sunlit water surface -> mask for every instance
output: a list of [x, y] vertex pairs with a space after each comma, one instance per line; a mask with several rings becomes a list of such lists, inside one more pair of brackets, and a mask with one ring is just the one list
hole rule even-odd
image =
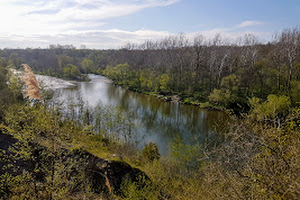
[[124, 112], [134, 112], [134, 124], [135, 140], [139, 141], [139, 148], [150, 142], [155, 142], [158, 146], [160, 153], [165, 154], [168, 152], [170, 143], [174, 138], [179, 136], [187, 143], [201, 143], [209, 134], [213, 134], [222, 130], [228, 118], [227, 114], [223, 112], [201, 109], [198, 107], [171, 102], [165, 102], [157, 99], [151, 96], [129, 91], [119, 86], [114, 85], [110, 80], [102, 76], [96, 75], [89, 75], [91, 82], [73, 82], [71, 85], [67, 83], [63, 84], [55, 89], [55, 98], [62, 100], [68, 101], [73, 98], [81, 97], [83, 101], [93, 108], [100, 103], [103, 106], [117, 106]]

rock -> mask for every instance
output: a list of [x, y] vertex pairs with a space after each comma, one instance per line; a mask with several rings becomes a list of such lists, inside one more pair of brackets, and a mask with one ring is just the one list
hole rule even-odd
[[[98, 193], [110, 194], [110, 188], [113, 193], [117, 195], [122, 196], [123, 194], [121, 190], [122, 183], [126, 180], [140, 184], [138, 181], [140, 176], [144, 176], [146, 180], [150, 180], [146, 174], [140, 170], [132, 167], [128, 164], [124, 162], [120, 161], [111, 161], [99, 158], [95, 156], [84, 150], [74, 150], [66, 157], [71, 157], [76, 160], [81, 160], [82, 163], [86, 162], [83, 169], [86, 177], [91, 185], [93, 192]], [[143, 185], [140, 186], [143, 187]]]
[[[7, 172], [13, 175], [17, 175], [22, 174], [25, 170], [33, 174], [35, 181], [42, 183], [46, 181], [46, 177], [50, 176], [49, 171], [51, 171], [52, 163], [62, 163], [63, 170], [55, 172], [61, 174], [67, 172], [67, 178], [72, 185], [74, 182], [74, 178], [82, 177], [75, 181], [76, 185], [72, 187], [72, 192], [75, 193], [81, 192], [85, 185], [85, 184], [89, 184], [92, 192], [109, 196], [111, 192], [122, 197], [123, 193], [121, 190], [122, 183], [126, 180], [137, 183], [143, 187], [143, 183], [139, 184], [139, 177], [143, 176], [146, 180], [150, 180], [146, 174], [140, 170], [131, 166], [125, 162], [117, 161], [111, 161], [97, 157], [85, 150], [70, 150], [62, 148], [56, 151], [55, 155], [52, 154], [50, 150], [45, 147], [36, 144], [32, 144], [34, 147], [29, 160], [24, 160], [20, 159], [12, 161], [0, 161], [0, 175]], [[17, 144], [18, 140], [9, 135], [1, 133], [0, 129], [0, 150], [4, 150], [8, 156], [10, 154], [9, 147]], [[19, 169], [15, 172], [8, 170], [4, 170], [3, 166], [7, 165], [12, 164], [14, 169]], [[41, 165], [46, 167], [39, 171], [38, 173], [34, 171], [36, 166], [40, 166]]]

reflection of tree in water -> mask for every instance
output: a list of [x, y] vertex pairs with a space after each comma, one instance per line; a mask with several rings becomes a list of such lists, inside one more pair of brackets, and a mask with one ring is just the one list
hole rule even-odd
[[[138, 136], [139, 140], [146, 142], [155, 141], [161, 149], [160, 145], [168, 146], [168, 142], [177, 135], [179, 134], [184, 141], [188, 142], [196, 140], [200, 141], [213, 131], [220, 131], [226, 120], [226, 114], [222, 112], [203, 110], [197, 107], [168, 102], [164, 102], [147, 95], [140, 94], [135, 92], [129, 91], [113, 84], [105, 82], [101, 80], [95, 79], [95, 81], [88, 83], [81, 83], [82, 86], [71, 90], [65, 90], [65, 92], [74, 97], [76, 90], [82, 94], [90, 97], [88, 100], [93, 101], [94, 108], [97, 102], [102, 101], [104, 106], [112, 105], [113, 107], [118, 106], [123, 113], [131, 113], [132, 122], [136, 124], [133, 128]], [[85, 96], [83, 99], [87, 99]]]
[[164, 102], [149, 96], [140, 94], [126, 90], [120, 87], [116, 87], [115, 85], [111, 85], [107, 88], [108, 96], [111, 98], [116, 100], [122, 109], [127, 110], [132, 109], [138, 116], [137, 122], [139, 127], [145, 132], [139, 134], [150, 134], [148, 133], [159, 134], [162, 136], [172, 137], [179, 133], [187, 140], [192, 137], [193, 138], [197, 137], [202, 138], [212, 131], [218, 130], [224, 122], [225, 114], [221, 112], [202, 110], [197, 107], [184, 105], [176, 103]]
[[196, 107], [192, 106], [182, 105], [177, 103], [163, 102], [154, 98], [136, 93], [135, 93], [121, 89], [115, 89], [113, 97], [117, 97], [120, 99], [118, 101], [120, 106], [125, 110], [130, 109], [130, 108], [136, 112], [138, 117], [137, 121], [139, 126], [143, 132], [139, 134], [159, 134], [161, 137], [166, 136], [171, 138], [176, 134], [180, 133], [183, 137], [187, 141], [192, 137], [204, 138], [209, 132], [213, 131], [218, 130], [218, 124], [224, 120], [225, 114], [221, 112], [211, 111], [202, 110]]

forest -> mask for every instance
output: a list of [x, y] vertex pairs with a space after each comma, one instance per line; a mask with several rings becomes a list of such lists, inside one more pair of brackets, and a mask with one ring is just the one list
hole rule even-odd
[[299, 38], [300, 34], [299, 28], [285, 30], [274, 36], [274, 40], [266, 44], [262, 44], [255, 36], [248, 34], [234, 41], [223, 39], [219, 34], [212, 39], [207, 39], [203, 36], [199, 35], [189, 39], [184, 35], [171, 36], [158, 41], [146, 41], [141, 44], [127, 44], [124, 48], [116, 50], [100, 50], [76, 49], [71, 45], [50, 45], [48, 49], [4, 49], [0, 51], [0, 57], [8, 59], [9, 64], [16, 66], [26, 62], [34, 71], [53, 76], [80, 79], [80, 73], [99, 73], [132, 90], [157, 95], [169, 96], [178, 95], [182, 102], [195, 104], [200, 106], [232, 109], [236, 112], [249, 111], [248, 97], [256, 97], [265, 100], [269, 94], [286, 95], [290, 97], [293, 103], [299, 102], [300, 74]]
[[[71, 45], [50, 45], [48, 49], [4, 49], [0, 50], [0, 179], [0, 199], [240, 199], [300, 199], [300, 107], [300, 28], [284, 30], [275, 36], [272, 42], [262, 43], [255, 36], [248, 34], [234, 41], [226, 40], [217, 34], [212, 40], [200, 35], [189, 38], [182, 34], [167, 37], [157, 41], [146, 41], [141, 44], [129, 43], [121, 49], [103, 50], [77, 49]], [[217, 109], [227, 111], [231, 117], [224, 132], [207, 138], [204, 144], [188, 145], [178, 137], [171, 143], [169, 155], [161, 156], [155, 143], [149, 143], [142, 150], [137, 149], [125, 140], [118, 140], [108, 135], [102, 118], [95, 119], [84, 106], [80, 107], [80, 115], [75, 118], [62, 113], [59, 107], [54, 107], [47, 103], [47, 91], [38, 88], [33, 72], [61, 78], [82, 81], [88, 81], [85, 75], [91, 73], [103, 75], [111, 79], [114, 83], [130, 90], [155, 96], [165, 100], [171, 100], [175, 95], [180, 102], [208, 109]], [[118, 119], [122, 130], [128, 130], [130, 123], [122, 113], [112, 109], [99, 108], [102, 114], [106, 112], [113, 112]], [[25, 73], [23, 80], [10, 70], [17, 69]], [[99, 123], [90, 123], [95, 120]]]

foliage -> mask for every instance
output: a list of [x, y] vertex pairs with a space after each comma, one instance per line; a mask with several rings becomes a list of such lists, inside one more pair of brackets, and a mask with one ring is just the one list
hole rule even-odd
[[244, 112], [248, 109], [246, 105], [246, 101], [245, 94], [241, 91], [239, 78], [235, 75], [229, 75], [231, 76], [224, 77], [221, 82], [220, 87], [221, 85], [221, 89], [214, 89], [212, 93], [208, 96], [209, 101], [213, 104], [221, 106], [226, 108], [231, 109], [236, 113]]
[[63, 68], [63, 76], [69, 78], [77, 78], [81, 74], [77, 66], [70, 64], [67, 65], [67, 66]]
[[300, 105], [300, 81], [292, 81], [291, 84], [291, 99], [295, 104]]
[[0, 122], [2, 118], [6, 109], [12, 104], [21, 101], [23, 101], [23, 96], [21, 90], [21, 86], [20, 81], [17, 76], [4, 66], [0, 65], [0, 114]]
[[[123, 182], [122, 187], [123, 188], [121, 188], [124, 193], [124, 199], [129, 200], [142, 200], [140, 199], [154, 200], [159, 199], [159, 195], [158, 191], [155, 190], [155, 188], [150, 181], [140, 176], [139, 179], [138, 183], [134, 182], [128, 181]], [[142, 188], [140, 184], [144, 185]]]
[[22, 90], [23, 85], [20, 79], [20, 77], [11, 70], [9, 70], [7, 76], [8, 74], [8, 87], [13, 94], [13, 99], [21, 100], [23, 99]]
[[[4, 185], [14, 198], [47, 199], [60, 199], [70, 195], [73, 192], [74, 188], [78, 188], [78, 184], [84, 181], [83, 173], [74, 174], [74, 169], [79, 170], [78, 166], [84, 164], [84, 162], [77, 164], [73, 162], [71, 158], [63, 158], [64, 151], [62, 141], [68, 138], [70, 125], [62, 123], [59, 118], [48, 111], [41, 105], [36, 104], [32, 107], [28, 105], [12, 105], [7, 111], [5, 117], [5, 122], [7, 125], [8, 134], [12, 135], [17, 141], [9, 150], [8, 159], [8, 163], [15, 163], [7, 166], [8, 171], [16, 171], [16, 175], [10, 178], [10, 182], [15, 182], [14, 184], [6, 183]], [[73, 179], [68, 178], [72, 172]], [[21, 165], [21, 169], [17, 168]]]
[[291, 103], [289, 97], [285, 96], [283, 96], [269, 95], [266, 101], [262, 103], [259, 103], [259, 99], [253, 97], [250, 101], [251, 107], [252, 105], [252, 110], [250, 116], [251, 117], [256, 120], [260, 121], [267, 120], [275, 120], [275, 119], [284, 117], [288, 112], [291, 105]]
[[[132, 90], [147, 93], [152, 93], [166, 95], [181, 95], [190, 98], [187, 102], [198, 104], [197, 100], [203, 102], [209, 101], [213, 106], [231, 109], [236, 113], [249, 111], [247, 100], [253, 96], [265, 99], [271, 94], [289, 96], [294, 105], [297, 101], [300, 70], [299, 28], [282, 30], [269, 44], [264, 44], [251, 34], [247, 34], [239, 39], [239, 43], [226, 40], [219, 35], [212, 39], [198, 35], [192, 38], [188, 38], [182, 34], [172, 36], [156, 41], [149, 41], [139, 44], [129, 44], [124, 48], [113, 50], [76, 49], [71, 45], [53, 45], [48, 49], [6, 49], [0, 50], [0, 56], [4, 58], [5, 65], [13, 65], [17, 67], [22, 63], [28, 63], [34, 70], [49, 75], [80, 80], [85, 80], [78, 74], [77, 70], [86, 73], [100, 73], [110, 78], [117, 84], [122, 85]], [[194, 96], [195, 92], [200, 95]], [[78, 70], [74, 66], [78, 66]]]
[[86, 58], [81, 62], [81, 67], [83, 70], [85, 74], [91, 73], [95, 73], [96, 71], [97, 70], [95, 65], [93, 61]]
[[[225, 104], [224, 99], [225, 99], [225, 95], [227, 94], [221, 93], [223, 92], [219, 89], [214, 89], [212, 93], [211, 93], [209, 97], [209, 101], [212, 102], [218, 103]], [[228, 99], [227, 97], [226, 99]]]
[[143, 156], [143, 158], [147, 161], [153, 162], [155, 159], [159, 159], [160, 158], [160, 154], [158, 148], [156, 144], [152, 142], [148, 143], [150, 144], [146, 144], [142, 152]]
[[167, 74], [163, 74], [161, 75], [160, 75], [157, 77], [159, 85], [159, 91], [164, 92], [162, 93], [166, 93], [170, 92], [170, 87], [171, 79], [169, 75]]
[[186, 144], [184, 144], [184, 142], [182, 138], [181, 139], [179, 135], [177, 135], [174, 140], [170, 143], [170, 153], [171, 157], [175, 159], [182, 168], [185, 168], [190, 170], [197, 169], [200, 165], [200, 163], [198, 159], [201, 155], [201, 149], [199, 145], [197, 144], [192, 145]]

